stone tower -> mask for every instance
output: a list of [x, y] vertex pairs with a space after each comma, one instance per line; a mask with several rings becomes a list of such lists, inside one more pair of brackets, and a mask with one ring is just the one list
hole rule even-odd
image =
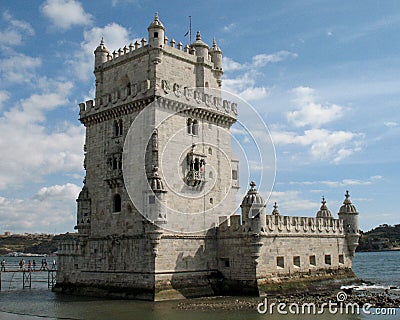
[[[80, 120], [86, 129], [84, 168], [86, 172], [83, 189], [78, 198], [77, 228], [80, 241], [71, 247], [65, 246], [60, 255], [59, 285], [78, 284], [84, 287], [92, 287], [95, 282], [97, 289], [112, 292], [115, 286], [137, 298], [156, 299], [156, 290], [157, 277], [170, 283], [175, 270], [190, 269], [201, 279], [215, 263], [215, 245], [207, 244], [208, 251], [202, 253], [198, 261], [186, 262], [184, 256], [195, 256], [199, 248], [204, 248], [221, 215], [229, 215], [235, 212], [235, 195], [238, 188], [238, 162], [232, 159], [229, 128], [236, 120], [237, 104], [223, 99], [221, 94], [222, 54], [214, 39], [211, 49], [202, 39], [198, 31], [195, 41], [186, 47], [165, 36], [165, 28], [157, 14], [148, 27], [148, 37], [110, 53], [103, 38], [95, 51], [94, 73], [96, 84], [95, 100], [80, 104]], [[164, 270], [159, 276], [156, 270]], [[75, 250], [71, 255], [68, 250]]]

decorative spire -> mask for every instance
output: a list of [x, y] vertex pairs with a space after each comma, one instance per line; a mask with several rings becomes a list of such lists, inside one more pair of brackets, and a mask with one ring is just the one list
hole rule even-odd
[[199, 31], [197, 31], [196, 36], [196, 41], [201, 41], [201, 35]]
[[278, 215], [280, 214], [278, 208], [277, 202], [275, 202], [273, 208], [274, 208], [272, 212], [272, 215]]
[[154, 19], [155, 21], [159, 21], [159, 19], [158, 12], [155, 13], [155, 18]]
[[348, 190], [346, 190], [345, 199], [343, 203], [346, 204], [351, 204], [350, 195]]

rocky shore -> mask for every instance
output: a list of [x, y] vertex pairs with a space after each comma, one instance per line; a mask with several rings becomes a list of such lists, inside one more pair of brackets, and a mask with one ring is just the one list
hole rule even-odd
[[[274, 304], [284, 303], [287, 307], [292, 304], [302, 305], [311, 303], [315, 304], [318, 309], [322, 306], [330, 301], [334, 303], [352, 304], [355, 303], [361, 307], [368, 303], [373, 308], [400, 308], [400, 288], [394, 288], [374, 290], [374, 289], [360, 290], [356, 288], [345, 288], [334, 292], [297, 294], [285, 295], [271, 295], [263, 297], [211, 297], [185, 300], [178, 303], [176, 308], [180, 310], [213, 311], [222, 311], [249, 310], [256, 311], [258, 305], [267, 299], [268, 305]], [[340, 291], [341, 296], [338, 295]]]

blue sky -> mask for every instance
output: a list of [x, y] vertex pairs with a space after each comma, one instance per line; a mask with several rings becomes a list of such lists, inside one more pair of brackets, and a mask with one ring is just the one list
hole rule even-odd
[[[157, 10], [169, 37], [187, 44], [188, 15], [192, 16], [193, 31], [201, 30], [203, 40], [210, 44], [215, 36], [224, 54], [224, 88], [241, 96], [254, 106], [268, 125], [276, 148], [276, 180], [270, 200], [278, 201], [281, 214], [314, 216], [320, 205], [322, 195], [326, 196], [328, 208], [336, 215], [348, 188], [360, 213], [360, 224], [363, 231], [383, 223], [396, 224], [400, 222], [397, 201], [399, 197], [400, 80], [399, 76], [400, 64], [400, 5], [397, 1], [216, 1], [206, 6], [204, 1], [156, 1], [109, 0], [87, 1], [64, 0], [30, 1], [1, 1], [0, 12], [0, 232], [72, 232], [76, 216], [75, 199], [81, 187], [84, 173], [82, 168], [84, 127], [78, 121], [78, 103], [94, 97], [93, 52], [103, 35], [109, 49], [113, 50], [128, 44], [138, 38], [147, 37], [147, 28]], [[269, 202], [268, 211], [273, 209]]]

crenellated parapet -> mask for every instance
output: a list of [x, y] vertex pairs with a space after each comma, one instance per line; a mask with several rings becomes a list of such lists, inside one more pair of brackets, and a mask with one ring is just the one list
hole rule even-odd
[[[343, 220], [339, 219], [330, 219], [307, 217], [275, 215], [267, 215], [263, 217], [265, 220], [265, 227], [261, 228], [259, 233], [261, 237], [272, 237], [284, 235], [303, 236], [344, 236], [344, 231]], [[247, 234], [253, 234], [254, 232], [248, 224], [241, 222], [241, 215], [233, 215], [228, 217], [220, 217], [220, 223], [218, 227], [218, 233], [219, 237], [240, 237]]]

